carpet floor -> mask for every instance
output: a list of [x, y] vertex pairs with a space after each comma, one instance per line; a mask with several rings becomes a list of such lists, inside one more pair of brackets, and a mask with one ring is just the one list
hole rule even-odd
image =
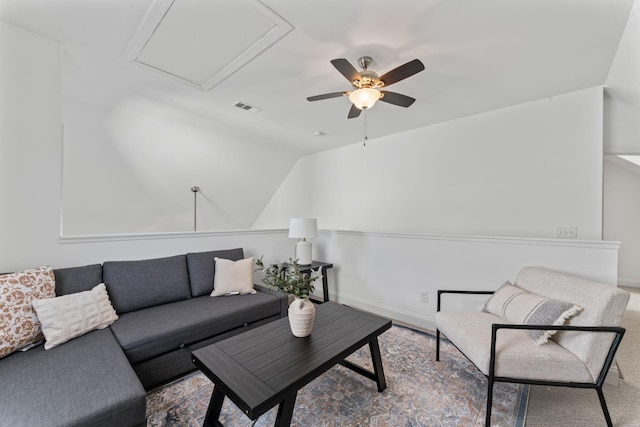
[[[301, 389], [298, 393], [292, 422], [292, 426], [484, 426], [487, 379], [451, 345], [443, 340], [441, 347], [441, 362], [435, 362], [435, 338], [431, 335], [395, 325], [381, 336], [379, 340], [388, 388], [382, 393], [378, 393], [375, 383], [339, 365], [331, 369]], [[152, 427], [177, 426], [202, 426], [213, 385], [202, 373], [195, 373], [147, 393], [147, 426]], [[498, 383], [494, 390], [492, 426], [522, 427], [524, 420], [528, 388], [513, 384]], [[220, 420], [225, 426], [250, 426], [251, 422], [229, 399], [225, 399]], [[371, 369], [369, 349], [365, 346], [352, 355], [349, 360]], [[275, 419], [276, 407], [257, 420], [255, 426], [273, 426]]]

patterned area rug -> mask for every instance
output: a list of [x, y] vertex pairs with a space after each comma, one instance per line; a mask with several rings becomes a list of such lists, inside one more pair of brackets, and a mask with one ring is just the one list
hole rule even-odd
[[[379, 337], [387, 385], [384, 393], [378, 393], [375, 383], [339, 365], [317, 378], [298, 392], [292, 423], [293, 426], [473, 426], [484, 426], [486, 391], [486, 378], [450, 344], [444, 339], [441, 344], [441, 362], [435, 362], [435, 336], [395, 325]], [[182, 426], [202, 426], [213, 386], [204, 375], [198, 372], [147, 393], [147, 427]], [[528, 388], [513, 384], [497, 383], [494, 389], [492, 426], [522, 427], [524, 423]], [[251, 426], [251, 422], [229, 399], [225, 399], [220, 420], [226, 427]], [[368, 345], [347, 359], [371, 370], [371, 365]], [[274, 426], [277, 407], [257, 419], [256, 426]]]

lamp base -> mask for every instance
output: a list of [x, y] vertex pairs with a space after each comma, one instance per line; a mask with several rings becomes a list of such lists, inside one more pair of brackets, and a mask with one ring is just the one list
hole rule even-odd
[[308, 265], [312, 264], [312, 245], [310, 241], [301, 240], [296, 243], [296, 255], [297, 261], [299, 265]]

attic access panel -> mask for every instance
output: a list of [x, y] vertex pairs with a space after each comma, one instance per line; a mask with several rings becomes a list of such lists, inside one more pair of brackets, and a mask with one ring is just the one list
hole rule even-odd
[[125, 59], [162, 72], [205, 91], [211, 89], [261, 53], [294, 28], [279, 15], [258, 0], [157, 0], [146, 15], [125, 53]]

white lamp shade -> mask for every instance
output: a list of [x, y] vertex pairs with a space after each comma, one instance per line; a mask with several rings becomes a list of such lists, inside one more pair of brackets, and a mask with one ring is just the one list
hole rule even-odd
[[290, 222], [289, 233], [289, 238], [313, 238], [317, 237], [317, 220], [314, 218], [291, 218]]

